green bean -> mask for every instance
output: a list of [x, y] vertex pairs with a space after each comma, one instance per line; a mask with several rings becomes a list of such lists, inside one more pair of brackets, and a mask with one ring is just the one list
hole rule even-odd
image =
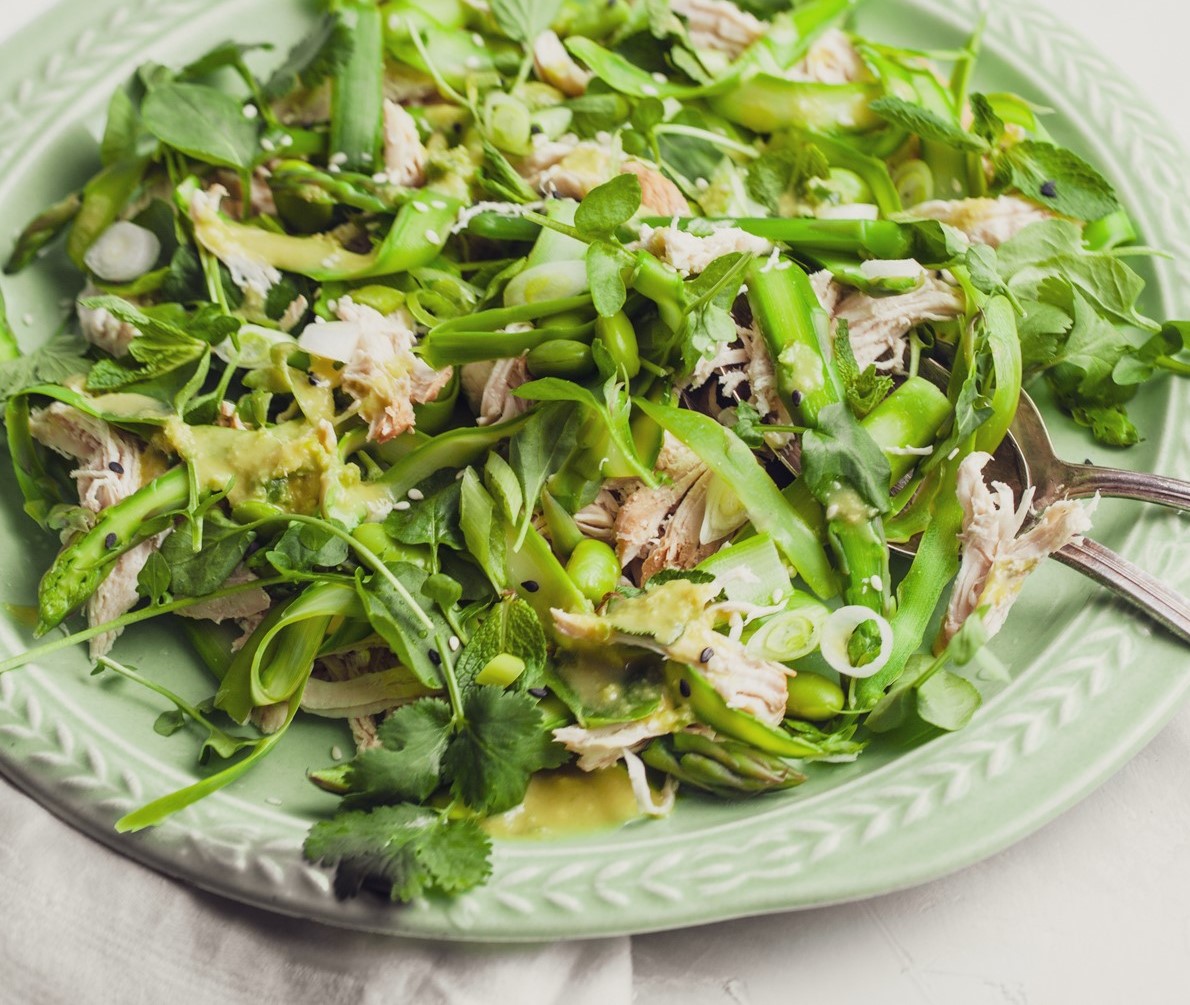
[[536, 377], [561, 377], [569, 379], [576, 379], [588, 376], [596, 370], [591, 348], [581, 342], [556, 339], [541, 343], [527, 353], [526, 361], [529, 371]]
[[51, 206], [36, 217], [27, 225], [18, 237], [12, 252], [3, 268], [4, 274], [13, 274], [20, 271], [33, 261], [39, 251], [56, 238], [77, 216], [82, 206], [82, 194], [76, 191]]
[[[595, 325], [588, 323], [576, 326], [549, 326], [522, 332], [510, 332], [486, 330], [442, 330], [441, 326], [432, 330], [421, 342], [421, 355], [431, 365], [438, 368], [449, 365], [460, 365], [472, 362], [517, 357], [555, 343], [578, 345], [592, 340]], [[589, 359], [591, 350], [583, 345]]]
[[186, 467], [180, 466], [159, 477], [124, 500], [102, 511], [93, 527], [61, 551], [39, 584], [39, 620], [35, 634], [42, 635], [57, 625], [89, 598], [111, 570], [114, 560], [130, 548], [161, 531], [169, 522], [162, 517], [170, 517], [186, 506], [191, 494]]
[[601, 340], [617, 367], [627, 379], [632, 379], [639, 374], [641, 367], [640, 352], [633, 323], [624, 312], [621, 311], [610, 317], [598, 317], [595, 322], [595, 335]]
[[541, 226], [520, 216], [513, 216], [490, 211], [473, 215], [467, 223], [466, 232], [478, 237], [503, 242], [528, 242], [535, 241], [542, 230]]
[[342, 0], [337, 7], [340, 19], [352, 29], [352, 43], [346, 65], [332, 77], [330, 145], [332, 156], [343, 155], [343, 167], [349, 170], [372, 171], [380, 150], [384, 71], [384, 39], [382, 18], [378, 6], [371, 0]]
[[111, 163], [84, 185], [81, 205], [76, 215], [67, 238], [67, 253], [71, 260], [80, 270], [84, 269], [84, 256], [92, 244], [116, 219], [141, 183], [148, 165], [148, 158], [130, 158]]
[[566, 571], [579, 590], [592, 602], [598, 604], [619, 585], [622, 570], [615, 552], [606, 542], [587, 537], [578, 543], [566, 564]]
[[736, 741], [683, 731], [655, 740], [640, 754], [646, 764], [673, 777], [681, 782], [709, 792], [721, 798], [733, 798], [789, 788], [805, 782], [805, 777], [781, 758]]
[[[647, 252], [641, 250], [637, 255], [634, 270], [629, 282], [631, 288], [656, 304], [662, 321], [671, 331], [677, 332], [682, 328], [685, 320], [685, 293], [683, 280], [678, 272]], [[652, 222], [662, 227], [669, 222], [659, 219]]]
[[493, 308], [442, 322], [434, 327], [430, 334], [437, 335], [448, 332], [497, 332], [512, 324], [531, 322], [573, 310], [589, 309], [592, 303], [588, 294], [549, 301], [543, 301], [511, 307]]
[[[787, 244], [794, 250], [813, 250], [880, 259], [904, 259], [913, 250], [912, 237], [908, 228], [890, 220], [842, 220], [803, 218], [764, 218], [722, 217], [713, 218], [713, 222], [725, 222], [754, 235], [776, 242]], [[671, 223], [670, 219], [654, 217], [642, 221], [653, 226], [665, 226]], [[690, 217], [677, 220], [678, 227], [685, 230], [692, 221]]]
[[377, 182], [371, 176], [352, 172], [329, 173], [303, 160], [286, 160], [277, 165], [269, 179], [269, 184], [275, 195], [290, 194], [309, 201], [320, 201], [321, 196], [330, 205], [345, 205], [370, 213], [391, 213], [408, 201], [409, 191], [404, 187], [385, 182]]
[[903, 211], [903, 204], [886, 162], [879, 158], [862, 153], [847, 143], [818, 132], [807, 133], [806, 141], [811, 143], [825, 156], [832, 167], [852, 171], [866, 183], [882, 215], [887, 216]]

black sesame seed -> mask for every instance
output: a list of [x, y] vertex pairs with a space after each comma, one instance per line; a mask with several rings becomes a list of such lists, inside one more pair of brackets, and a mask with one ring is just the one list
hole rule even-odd
[[111, 549], [115, 547], [118, 541], [117, 533], [111, 532], [106, 535], [104, 542], [106, 548]]
[[530, 593], [536, 593], [541, 588], [538, 582], [534, 580], [527, 580], [521, 583], [523, 589]]
[[682, 696], [688, 698], [691, 694], [691, 687], [689, 681], [684, 678], [679, 681], [679, 689]]
[[1086, 465], [1093, 465], [1094, 463], [1091, 458], [1086, 458], [1083, 463]]
[[310, 385], [315, 386], [320, 386], [320, 381], [318, 377], [311, 373], [306, 376]]
[[1044, 182], [1040, 189], [1041, 195], [1047, 198], [1053, 198], [1057, 196], [1057, 188], [1056, 183], [1051, 180]]
[[794, 407], [798, 407], [802, 403], [804, 396], [800, 390], [794, 390], [791, 394], [790, 399]]
[[431, 648], [428, 652], [428, 656], [431, 663], [437, 666], [441, 664], [441, 657], [437, 650]]
[[532, 696], [540, 699], [548, 696], [549, 692], [547, 688], [541, 687], [528, 688], [528, 693]]
[[125, 472], [123, 465], [116, 461], [112, 461], [107, 465], [110, 471], [117, 474], [124, 474]]
[[530, 125], [530, 131], [531, 135], [537, 135], [543, 133], [544, 129], [539, 125], [534, 123]]
[[710, 647], [704, 648], [700, 654], [700, 663], [707, 664], [714, 655], [714, 650]]

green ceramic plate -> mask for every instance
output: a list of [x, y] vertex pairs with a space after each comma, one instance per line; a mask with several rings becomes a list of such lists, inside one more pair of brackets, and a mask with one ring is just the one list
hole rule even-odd
[[[994, 649], [1014, 673], [966, 730], [909, 751], [876, 747], [853, 765], [822, 766], [804, 787], [781, 796], [735, 805], [686, 798], [670, 819], [561, 843], [498, 843], [490, 884], [456, 901], [394, 908], [376, 901], [335, 902], [326, 873], [303, 864], [299, 848], [310, 819], [332, 804], [304, 780], [305, 769], [329, 764], [332, 746], [350, 743], [334, 724], [306, 723], [252, 776], [145, 835], [117, 837], [110, 825], [122, 813], [191, 779], [193, 745], [152, 732], [159, 704], [123, 680], [91, 679], [81, 650], [0, 678], [0, 769], [69, 823], [155, 868], [244, 902], [340, 925], [411, 935], [488, 940], [553, 939], [662, 929], [870, 896], [924, 881], [975, 862], [1033, 831], [1092, 790], [1137, 751], [1168, 718], [1190, 685], [1186, 652], [1052, 562], [1038, 572]], [[287, 44], [303, 30], [309, 6], [277, 0], [67, 0], [0, 49], [0, 232], [11, 235], [29, 215], [90, 175], [107, 95], [142, 60], [182, 61], [225, 37]], [[1151, 276], [1150, 311], [1165, 316], [1188, 311], [1174, 292], [1190, 289], [1190, 198], [1177, 168], [1187, 162], [1158, 119], [1107, 62], [1040, 8], [997, 2], [980, 71], [979, 89], [1013, 89], [1057, 110], [1055, 132], [1108, 170], [1152, 243], [1175, 253], [1178, 264], [1159, 263]], [[1183, 590], [1190, 587], [1190, 522], [1123, 503], [1102, 505], [1095, 535]], [[861, 20], [876, 35], [924, 48], [956, 46], [977, 18], [978, 0], [881, 0]], [[1150, 439], [1123, 457], [1123, 464], [1190, 477], [1185, 388], [1161, 382], [1134, 411]], [[78, 281], [57, 257], [6, 285], [11, 315], [23, 340], [35, 344], [55, 327]], [[0, 573], [0, 601], [27, 605], [54, 548], [32, 528], [10, 489], [0, 503], [0, 537], [7, 559]], [[183, 641], [156, 627], [136, 631], [120, 644], [123, 658], [196, 697], [210, 690]], [[1054, 419], [1059, 449], [1074, 458], [1102, 453], [1079, 432]], [[19, 617], [0, 622], [0, 648], [18, 652], [30, 641]]]

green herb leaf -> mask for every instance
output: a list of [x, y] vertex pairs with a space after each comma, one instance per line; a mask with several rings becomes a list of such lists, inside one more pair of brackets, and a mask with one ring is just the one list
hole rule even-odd
[[506, 541], [502, 525], [496, 517], [495, 503], [472, 468], [467, 468], [461, 481], [460, 514], [460, 526], [468, 551], [486, 574], [494, 589], [501, 592], [507, 585], [507, 574], [505, 553]]
[[336, 867], [334, 890], [340, 899], [356, 896], [364, 888], [382, 890], [394, 901], [408, 901], [428, 892], [458, 893], [478, 885], [490, 874], [490, 840], [473, 820], [454, 820], [437, 811], [408, 804], [359, 811], [341, 812], [330, 820], [315, 823], [304, 844], [304, 853], [310, 861]]
[[916, 689], [916, 710], [919, 717], [928, 724], [947, 731], [956, 731], [967, 725], [982, 703], [980, 692], [970, 681], [950, 671], [942, 670], [932, 675]]
[[865, 503], [878, 513], [886, 513], [892, 508], [889, 496], [890, 472], [888, 461], [869, 434], [861, 426], [845, 404], [829, 404], [819, 412], [817, 427], [804, 434], [802, 452], [803, 468], [802, 477], [816, 499], [828, 506], [837, 495], [841, 484], [854, 490]]
[[350, 29], [336, 13], [326, 13], [308, 34], [292, 48], [284, 61], [273, 73], [264, 85], [263, 92], [266, 99], [275, 100], [289, 93], [300, 83], [304, 87], [313, 88], [346, 66], [352, 51], [353, 37]]
[[352, 806], [367, 804], [425, 800], [439, 787], [442, 767], [442, 759], [452, 734], [452, 715], [449, 705], [441, 699], [424, 698], [390, 712], [376, 732], [382, 746], [363, 750], [347, 766], [345, 777], [352, 790], [346, 804]]
[[242, 170], [250, 170], [258, 152], [258, 123], [244, 116], [240, 101], [209, 86], [186, 83], [167, 83], [151, 90], [142, 104], [142, 116], [145, 127], [164, 144], [205, 163]]
[[157, 604], [168, 598], [168, 593], [171, 577], [171, 570], [168, 562], [159, 551], [153, 551], [138, 574], [137, 581], [137, 593], [149, 600], [151, 604]]
[[334, 568], [344, 563], [349, 556], [349, 548], [344, 540], [327, 529], [303, 522], [290, 524], [273, 546], [265, 554], [265, 558], [281, 573], [302, 573], [322, 569]]
[[365, 578], [363, 570], [356, 571], [356, 590], [364, 608], [365, 615], [375, 631], [383, 638], [403, 665], [423, 684], [434, 689], [442, 687], [441, 655], [436, 651], [435, 632], [427, 628], [424, 620], [427, 616], [444, 637], [450, 634], [451, 628], [437, 612], [428, 612], [416, 601], [429, 574], [408, 562], [386, 563], [388, 569], [418, 606], [416, 611], [404, 594], [393, 586], [388, 577], [375, 573]]
[[1013, 186], [1028, 198], [1063, 215], [1086, 221], [1097, 220], [1119, 209], [1120, 204], [1112, 186], [1097, 170], [1072, 151], [1049, 143], [1027, 140], [1008, 147], [997, 159], [997, 168], [1009, 177]]
[[30, 353], [0, 362], [0, 404], [6, 403], [14, 394], [42, 383], [60, 383], [69, 376], [87, 374], [91, 364], [83, 355], [87, 350], [87, 344], [73, 335], [61, 334], [53, 337], [44, 345]]
[[890, 394], [893, 389], [893, 381], [890, 376], [878, 374], [874, 365], [869, 365], [864, 371], [860, 370], [852, 349], [846, 322], [840, 321], [833, 343], [835, 368], [843, 385], [848, 405], [857, 418], [862, 419]]
[[513, 41], [530, 44], [544, 31], [549, 28], [551, 23], [558, 15], [561, 5], [561, 0], [491, 0], [490, 6], [492, 14], [501, 31]]
[[541, 406], [511, 441], [509, 449], [509, 462], [520, 483], [525, 507], [518, 537], [518, 543], [523, 540], [539, 502], [543, 488], [550, 477], [561, 469], [576, 448], [580, 421], [579, 411], [566, 402]]
[[[226, 517], [217, 509], [211, 509], [203, 518], [202, 546], [197, 552], [193, 550], [193, 535], [188, 525], [182, 524], [164, 541], [157, 555], [163, 560], [170, 575], [169, 588], [176, 596], [205, 596], [221, 587], [244, 558], [248, 547], [256, 535]], [[298, 564], [290, 564], [284, 571], [310, 567]], [[291, 534], [298, 528], [292, 525], [286, 533]], [[290, 563], [299, 563], [299, 559], [291, 558]], [[287, 544], [283, 546], [288, 553], [291, 547]], [[303, 546], [293, 545], [294, 550]]]
[[525, 669], [511, 686], [515, 690], [522, 691], [541, 684], [546, 662], [546, 638], [537, 614], [529, 604], [519, 598], [508, 596], [499, 601], [491, 610], [460, 653], [455, 666], [460, 684], [470, 685], [491, 659], [503, 653], [515, 656], [524, 661]]
[[394, 510], [384, 521], [385, 532], [395, 541], [409, 545], [428, 545], [431, 549], [433, 567], [437, 570], [439, 546], [444, 546], [457, 551], [463, 550], [465, 542], [460, 526], [460, 483], [455, 479], [453, 471], [444, 471], [418, 487], [423, 496], [421, 500], [411, 501], [408, 510]]
[[635, 174], [624, 173], [599, 186], [586, 195], [575, 212], [575, 227], [586, 237], [601, 237], [612, 235], [617, 228], [632, 218], [641, 206], [642, 194], [640, 182]]
[[767, 151], [748, 165], [745, 176], [748, 194], [775, 214], [789, 211], [788, 201], [802, 193], [809, 182], [816, 178], [824, 178], [829, 175], [830, 163], [818, 148], [809, 142], [793, 147], [782, 147]]
[[961, 150], [979, 153], [989, 151], [989, 143], [981, 137], [967, 132], [958, 123], [950, 121], [918, 104], [897, 97], [887, 96], [873, 101], [869, 106], [872, 112], [889, 122], [902, 128], [924, 139], [939, 142]]
[[588, 247], [585, 260], [592, 299], [597, 312], [603, 317], [611, 317], [622, 309], [627, 299], [627, 289], [622, 273], [629, 258], [617, 242], [595, 241]]

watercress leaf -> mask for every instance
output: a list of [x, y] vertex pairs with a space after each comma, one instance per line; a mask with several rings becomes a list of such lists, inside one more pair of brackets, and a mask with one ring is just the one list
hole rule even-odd
[[337, 13], [327, 13], [318, 21], [310, 32], [291, 49], [285, 60], [273, 73], [264, 85], [263, 92], [267, 99], [274, 100], [287, 94], [300, 83], [307, 88], [314, 87], [343, 69], [349, 60], [353, 45], [353, 33]]
[[171, 579], [171, 570], [169, 564], [159, 551], [153, 551], [138, 574], [137, 581], [137, 592], [150, 601], [153, 605], [160, 603], [167, 598]]
[[170, 573], [169, 588], [176, 596], [205, 596], [222, 586], [242, 561], [250, 544], [256, 535], [221, 514], [220, 510], [214, 509], [204, 515], [201, 547], [197, 552], [193, 548], [194, 537], [190, 525], [182, 524], [163, 542], [158, 553]]
[[596, 310], [603, 317], [611, 317], [622, 309], [627, 299], [627, 289], [623, 276], [626, 256], [619, 243], [596, 241], [589, 246], [585, 258], [591, 295]]
[[190, 81], [207, 77], [224, 68], [245, 69], [244, 58], [248, 53], [258, 50], [273, 48], [269, 43], [238, 43], [226, 41], [217, 45], [197, 59], [189, 63], [178, 72], [176, 79], [182, 81]]
[[1085, 221], [1094, 221], [1119, 209], [1119, 201], [1111, 184], [1093, 167], [1072, 151], [1052, 144], [1034, 140], [1027, 140], [1009, 146], [997, 159], [997, 167], [1009, 177], [1013, 186], [1024, 195], [1062, 215]]
[[916, 103], [892, 96], [886, 96], [873, 101], [869, 106], [871, 111], [885, 120], [906, 130], [924, 139], [939, 142], [963, 151], [986, 152], [989, 148], [988, 142], [980, 136], [969, 133], [958, 124]]
[[856, 492], [862, 501], [878, 513], [887, 513], [890, 509], [889, 487], [891, 476], [888, 462], [877, 445], [844, 404], [836, 403], [824, 407], [819, 413], [817, 427], [804, 434], [802, 452], [803, 468], [802, 477], [816, 499], [828, 506], [837, 495], [840, 483]]
[[594, 237], [610, 235], [620, 226], [633, 217], [640, 207], [642, 199], [641, 183], [635, 174], [625, 173], [617, 176], [592, 190], [582, 201], [575, 212], [575, 226], [584, 235]]
[[365, 888], [383, 891], [394, 901], [409, 901], [432, 890], [455, 893], [477, 886], [490, 874], [490, 840], [473, 820], [451, 818], [432, 809], [406, 804], [340, 812], [332, 819], [315, 822], [302, 848], [309, 861], [335, 867], [334, 892], [341, 899], [353, 897]]
[[561, 0], [491, 0], [490, 6], [492, 14], [499, 28], [506, 36], [516, 42], [531, 43], [544, 31], [548, 28], [557, 15], [561, 6]]
[[444, 757], [444, 771], [451, 779], [451, 793], [470, 807], [480, 813], [498, 813], [512, 808], [522, 802], [531, 774], [542, 766], [545, 745], [542, 741], [543, 719], [537, 703], [527, 694], [490, 687], [474, 687], [464, 695], [464, 718]]
[[390, 712], [376, 732], [382, 746], [362, 750], [346, 767], [345, 779], [351, 790], [345, 805], [354, 806], [382, 802], [423, 801], [439, 787], [442, 757], [452, 734], [452, 715], [449, 705], [441, 699], [424, 698]]
[[[435, 635], [440, 634], [444, 637], [450, 634], [451, 628], [437, 611], [426, 611], [417, 599], [428, 576], [426, 571], [406, 562], [385, 563], [389, 571], [405, 589], [399, 591], [388, 577], [375, 572], [366, 577], [363, 570], [356, 570], [356, 590], [368, 621], [389, 646], [398, 659], [422, 684], [435, 689], [442, 688], [441, 656], [436, 649]], [[432, 627], [425, 626], [427, 618]]]
[[953, 731], [960, 729], [968, 724], [982, 702], [980, 692], [970, 681], [950, 671], [942, 670], [930, 676], [916, 690], [916, 712], [923, 721], [944, 730]]
[[280, 573], [307, 572], [321, 568], [334, 568], [347, 561], [349, 548], [345, 541], [327, 529], [308, 523], [291, 523], [264, 556]]
[[250, 169], [258, 151], [258, 123], [244, 115], [240, 102], [229, 95], [205, 85], [170, 82], [155, 88], [148, 93], [142, 105], [142, 117], [145, 127], [164, 144], [205, 163], [241, 170]]
[[495, 604], [460, 653], [455, 666], [460, 685], [473, 685], [475, 678], [494, 657], [506, 652], [524, 661], [525, 668], [510, 687], [515, 690], [521, 691], [541, 685], [546, 662], [546, 638], [538, 615], [526, 601], [509, 595]]

